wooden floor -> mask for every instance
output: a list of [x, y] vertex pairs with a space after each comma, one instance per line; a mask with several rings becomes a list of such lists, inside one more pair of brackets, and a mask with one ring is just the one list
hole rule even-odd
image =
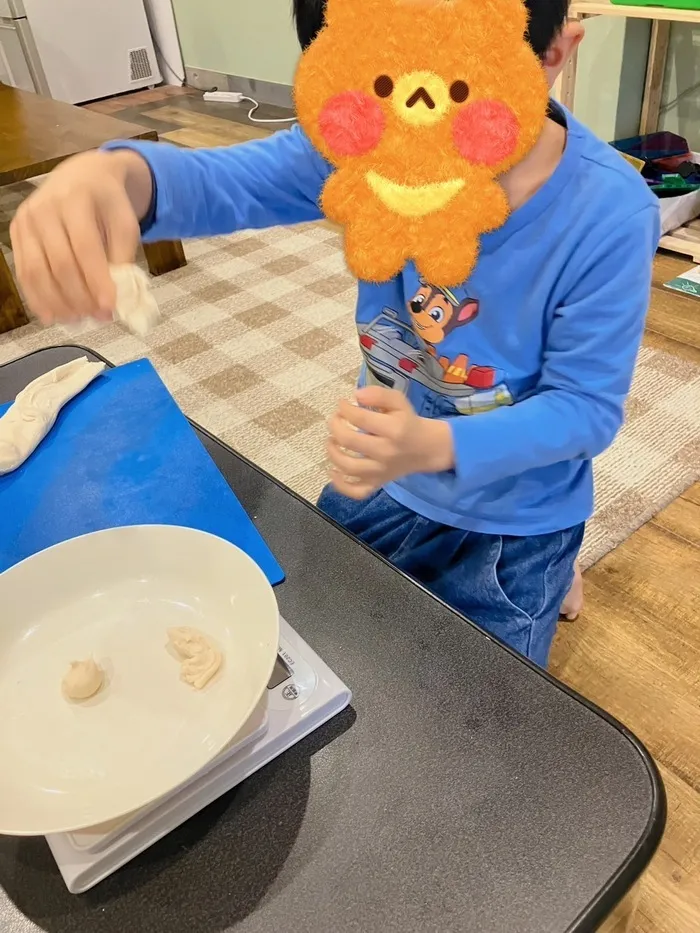
[[[700, 484], [696, 485], [586, 575], [586, 610], [576, 623], [563, 623], [553, 654], [552, 669], [557, 676], [618, 717], [644, 741], [659, 764], [668, 793], [669, 809], [668, 827], [659, 852], [635, 894], [604, 927], [606, 933], [700, 933]], [[266, 131], [246, 123], [246, 105], [206, 105], [190, 92], [156, 90], [97, 105], [103, 111], [159, 130], [161, 135], [180, 145], [193, 146], [232, 144]], [[660, 255], [657, 261], [647, 336], [648, 344], [700, 363], [700, 301], [663, 291], [661, 284], [692, 265], [690, 261]]]
[[[201, 93], [185, 88], [166, 87], [137, 92], [87, 105], [91, 109], [156, 131], [161, 139], [189, 148], [229, 145], [270, 134], [272, 130], [281, 128], [285, 124], [256, 124], [247, 119], [252, 104], [206, 103]], [[291, 116], [289, 112], [269, 105], [261, 105], [254, 115], [258, 119], [278, 119]]]
[[[637, 911], [625, 927], [632, 899], [620, 909], [619, 920], [611, 919], [605, 933], [698, 933], [700, 929], [700, 487], [699, 483], [586, 574], [586, 610], [578, 622], [562, 624], [553, 655], [552, 670], [557, 676], [622, 720], [644, 741], [659, 765], [668, 795], [669, 813], [666, 833], [657, 856], [639, 886]], [[657, 260], [646, 342], [700, 364], [700, 301], [664, 291], [661, 284], [693, 265], [690, 261], [662, 255]]]

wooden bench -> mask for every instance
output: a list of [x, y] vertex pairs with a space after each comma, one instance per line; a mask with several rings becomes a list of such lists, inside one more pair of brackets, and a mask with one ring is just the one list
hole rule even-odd
[[[0, 187], [46, 174], [66, 158], [81, 152], [96, 148], [113, 139], [144, 139], [157, 140], [157, 132], [68, 104], [0, 85]], [[28, 318], [6, 260], [0, 251], [0, 334], [27, 323]], [[186, 262], [181, 242], [148, 244], [144, 248], [150, 272], [157, 275], [182, 267]]]

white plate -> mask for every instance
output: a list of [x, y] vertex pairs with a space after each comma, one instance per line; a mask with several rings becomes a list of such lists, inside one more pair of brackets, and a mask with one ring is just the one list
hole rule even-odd
[[[279, 638], [278, 610], [273, 590], [259, 567], [238, 548], [212, 535], [180, 527], [152, 525], [116, 528], [73, 539], [34, 555], [0, 575], [0, 834], [41, 835], [78, 830], [112, 820], [151, 803], [194, 775], [234, 738], [263, 696], [274, 666]], [[167, 628], [182, 625], [196, 627], [212, 638], [225, 655], [221, 670], [205, 689], [199, 692], [181, 681], [179, 664], [167, 648]], [[60, 685], [71, 661], [91, 657], [106, 670], [107, 683], [95, 697], [79, 704], [65, 701]]]

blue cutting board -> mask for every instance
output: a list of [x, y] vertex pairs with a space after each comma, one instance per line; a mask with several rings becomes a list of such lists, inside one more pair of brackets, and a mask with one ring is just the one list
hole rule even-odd
[[[257, 562], [273, 585], [285, 579], [283, 571], [151, 364], [145, 359], [103, 372], [85, 391], [65, 406], [51, 432], [18, 470], [0, 477], [0, 572], [44, 548], [79, 535], [116, 526], [143, 524], [174, 524], [210, 532], [237, 545]], [[9, 406], [0, 406], [1, 415]]]

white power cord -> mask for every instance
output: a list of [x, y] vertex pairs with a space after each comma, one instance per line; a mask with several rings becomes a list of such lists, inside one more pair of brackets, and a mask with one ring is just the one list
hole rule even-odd
[[259, 102], [239, 92], [219, 91], [204, 92], [203, 99], [208, 102], [233, 103], [239, 103], [246, 101], [253, 105], [248, 113], [248, 118], [252, 123], [265, 124], [280, 124], [298, 121], [296, 117], [268, 119], [260, 118], [256, 118], [254, 114], [260, 106]]
[[273, 119], [257, 118], [253, 116], [253, 115], [260, 105], [258, 102], [251, 98], [244, 96], [242, 96], [241, 100], [250, 102], [253, 106], [248, 113], [248, 118], [251, 122], [263, 124], [269, 123], [272, 124], [294, 122], [298, 121], [297, 120], [296, 116], [287, 118], [277, 118]]

